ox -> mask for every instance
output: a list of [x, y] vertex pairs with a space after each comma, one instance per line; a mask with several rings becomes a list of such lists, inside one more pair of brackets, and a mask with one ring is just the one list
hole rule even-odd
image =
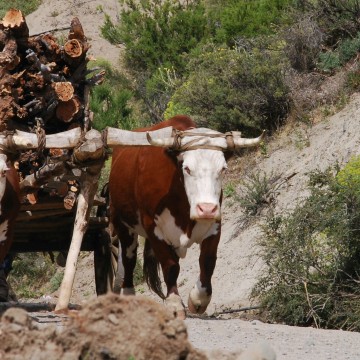
[[[222, 134], [206, 129], [195, 129], [195, 123], [188, 117], [179, 115], [149, 128], [140, 129], [137, 131], [148, 131], [170, 126], [180, 131], [190, 130], [192, 136], [186, 136], [187, 132], [183, 132], [181, 138], [181, 146], [173, 150], [174, 138], [152, 140], [148, 134], [149, 143], [159, 147], [114, 147], [109, 183], [111, 223], [120, 240], [124, 273], [122, 290], [123, 294], [134, 294], [133, 276], [136, 260], [139, 235], [145, 238], [143, 271], [145, 279], [151, 289], [169, 304], [179, 317], [185, 317], [185, 311], [177, 289], [177, 279], [180, 271], [179, 258], [184, 258], [189, 247], [195, 243], [200, 244], [200, 275], [188, 298], [189, 312], [201, 314], [205, 311], [210, 301], [212, 293], [211, 279], [215, 266], [221, 230], [221, 218], [222, 178], [227, 166], [226, 160], [235, 148], [259, 145], [261, 137], [254, 139], [245, 139], [231, 135], [231, 149], [228, 148], [226, 137]], [[167, 296], [163, 294], [158, 271], [159, 263], [162, 269], [163, 276], [167, 289]], [[206, 132], [211, 135], [203, 137], [196, 134]]]
[[7, 301], [8, 293], [8, 286], [6, 282], [6, 276], [2, 264], [12, 244], [14, 231], [15, 221], [20, 209], [20, 192], [18, 175], [14, 167], [7, 163], [7, 158], [4, 154], [0, 154], [0, 301]]

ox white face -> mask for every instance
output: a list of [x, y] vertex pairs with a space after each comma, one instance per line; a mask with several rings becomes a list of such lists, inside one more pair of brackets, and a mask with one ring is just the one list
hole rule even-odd
[[221, 220], [220, 198], [222, 186], [222, 181], [224, 173], [227, 168], [226, 160], [222, 151], [205, 149], [196, 149], [198, 150], [185, 151], [178, 156], [178, 161], [182, 161], [182, 168], [184, 176], [184, 184], [187, 196], [190, 206], [190, 216], [191, 220], [212, 221]]

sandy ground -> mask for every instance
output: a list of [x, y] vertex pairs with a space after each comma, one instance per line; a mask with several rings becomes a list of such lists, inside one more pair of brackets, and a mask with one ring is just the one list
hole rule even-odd
[[[291, 174], [297, 174], [279, 188], [276, 195], [276, 212], [292, 207], [296, 199], [304, 195], [304, 185], [307, 178], [305, 173], [317, 168], [323, 169], [337, 161], [341, 164], [349, 160], [351, 156], [360, 153], [360, 95], [355, 95], [345, 109], [314, 126], [310, 131], [305, 130], [294, 133], [284, 132], [269, 144], [267, 158], [258, 154], [254, 161], [254, 170], [261, 170], [284, 179]], [[258, 321], [245, 321], [238, 319], [223, 320], [207, 318], [203, 319], [191, 318], [186, 320], [189, 331], [189, 338], [195, 347], [207, 351], [225, 350], [229, 352], [247, 348], [252, 344], [265, 341], [276, 351], [277, 359], [286, 359], [291, 360], [360, 359], [360, 334], [341, 331], [330, 331], [265, 324]], [[264, 266], [257, 255], [256, 240], [261, 234], [258, 222], [245, 227], [241, 210], [231, 198], [225, 200], [222, 237], [218, 254], [218, 261], [213, 280], [213, 298], [208, 310], [208, 315], [227, 309], [235, 309], [250, 305], [249, 294]], [[78, 16], [92, 45], [92, 52], [95, 57], [105, 57], [118, 65], [119, 49], [110, 45], [100, 37], [98, 28], [102, 23], [104, 17], [99, 5], [115, 19], [118, 6], [116, 0], [106, 1], [70, 1], [44, 0], [42, 6], [27, 18], [31, 34], [68, 25], [73, 16]], [[83, 256], [79, 261], [72, 302], [86, 301], [95, 295], [93, 275], [92, 257]], [[180, 293], [186, 303], [189, 291], [198, 277], [198, 248], [192, 248], [185, 259], [181, 263], [181, 271], [179, 279]], [[140, 287], [139, 291], [149, 295], [146, 288]], [[219, 358], [214, 352], [210, 357]]]

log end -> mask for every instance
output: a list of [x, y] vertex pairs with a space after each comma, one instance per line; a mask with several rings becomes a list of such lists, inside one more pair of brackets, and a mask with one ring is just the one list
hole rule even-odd
[[25, 18], [20, 10], [14, 8], [10, 8], [5, 15], [1, 23], [6, 28], [12, 28], [19, 27], [25, 22]]

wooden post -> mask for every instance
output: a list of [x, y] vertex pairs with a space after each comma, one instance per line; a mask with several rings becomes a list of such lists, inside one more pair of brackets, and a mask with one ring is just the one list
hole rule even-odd
[[88, 168], [87, 171], [83, 171], [80, 180], [80, 193], [77, 200], [77, 207], [73, 233], [65, 268], [64, 277], [61, 284], [59, 298], [56, 306], [55, 311], [63, 311], [68, 309], [77, 265], [78, 255], [79, 255], [83, 237], [86, 231], [88, 224], [90, 212], [97, 189], [100, 173], [103, 163], [102, 163], [93, 168]]

